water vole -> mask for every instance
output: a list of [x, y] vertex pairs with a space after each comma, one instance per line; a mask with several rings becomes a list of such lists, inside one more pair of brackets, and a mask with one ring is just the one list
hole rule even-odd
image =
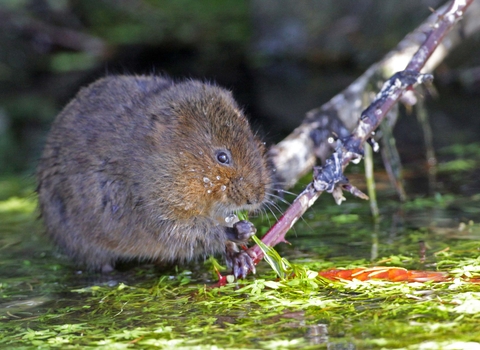
[[250, 223], [241, 221], [231, 229], [224, 219], [239, 209], [256, 210], [266, 201], [271, 183], [271, 171], [267, 163], [265, 147], [253, 134], [247, 120], [229, 92], [216, 86], [192, 80], [177, 83], [165, 78], [156, 76], [111, 76], [99, 80], [81, 90], [56, 118], [50, 132], [37, 170], [39, 207], [48, 233], [79, 265], [96, 270], [110, 271], [118, 260], [147, 259], [168, 262], [181, 262], [216, 253], [225, 253], [228, 261], [240, 275], [252, 263], [248, 255], [237, 252], [235, 244], [245, 242], [256, 231]]

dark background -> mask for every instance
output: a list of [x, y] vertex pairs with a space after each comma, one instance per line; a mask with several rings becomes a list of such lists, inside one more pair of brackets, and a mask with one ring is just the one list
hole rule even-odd
[[[81, 87], [106, 74], [128, 73], [167, 74], [174, 78], [190, 77], [214, 81], [232, 90], [237, 99], [245, 108], [255, 128], [260, 129], [269, 142], [278, 142], [300, 123], [307, 111], [324, 103], [347, 86], [367, 68], [394, 47], [409, 32], [421, 23], [443, 1], [429, 0], [318, 0], [158, 0], [0, 0], [0, 175], [20, 173], [31, 174], [41, 151], [45, 136], [54, 117]], [[468, 143], [480, 140], [480, 107], [479, 70], [475, 67], [480, 67], [479, 36], [475, 35], [454, 51], [436, 71], [436, 86], [439, 97], [426, 96], [436, 147], [459, 143]], [[413, 115], [406, 114], [396, 127], [397, 145], [405, 162], [423, 157], [423, 141], [421, 129]]]

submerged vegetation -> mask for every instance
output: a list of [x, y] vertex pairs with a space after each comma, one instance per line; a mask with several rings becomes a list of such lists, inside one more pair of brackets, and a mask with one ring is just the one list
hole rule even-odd
[[[403, 205], [385, 198], [379, 200], [383, 218], [376, 227], [370, 220], [368, 203], [351, 200], [341, 206], [334, 206], [331, 199], [326, 196], [299, 221], [288, 237], [292, 244], [276, 246], [286, 265], [278, 270], [280, 276], [265, 263], [261, 263], [255, 276], [219, 287], [212, 275], [212, 262], [162, 270], [152, 265], [134, 265], [105, 276], [78, 271], [54, 249], [41, 233], [42, 229], [35, 212], [36, 199], [25, 191], [18, 190], [16, 198], [10, 192], [0, 200], [1, 241], [0, 250], [0, 294], [2, 299], [0, 309], [0, 347], [12, 349], [42, 348], [93, 348], [112, 349], [135, 348], [180, 348], [199, 349], [244, 348], [258, 349], [333, 348], [473, 349], [480, 346], [480, 284], [469, 282], [466, 277], [480, 277], [480, 226], [475, 219], [480, 212], [480, 196], [458, 197], [447, 195], [415, 199]], [[447, 272], [452, 278], [448, 282], [404, 283], [377, 280], [363, 281], [330, 281], [317, 276], [319, 271], [335, 268], [369, 267], [378, 265]], [[423, 260], [419, 254], [419, 241], [425, 242], [427, 250]], [[293, 269], [295, 275], [281, 273], [283, 267]]]

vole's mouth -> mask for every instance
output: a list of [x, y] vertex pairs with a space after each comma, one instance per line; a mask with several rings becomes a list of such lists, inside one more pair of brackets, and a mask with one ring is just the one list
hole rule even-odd
[[261, 208], [262, 204], [263, 203], [257, 203], [253, 204], [249, 204], [245, 205], [238, 209], [239, 210], [243, 210], [249, 212], [257, 211], [257, 210]]
[[253, 212], [256, 211], [262, 207], [263, 202], [259, 202], [257, 203], [246, 203], [241, 205], [233, 204], [229, 206], [228, 207], [228, 212], [232, 212], [233, 213], [241, 211], [249, 212]]
[[239, 205], [224, 206], [217, 207], [214, 216], [215, 217], [222, 222], [225, 222], [228, 226], [232, 225], [239, 220], [238, 216], [240, 212], [253, 213], [258, 212], [262, 204], [258, 203], [259, 204], [237, 206]]

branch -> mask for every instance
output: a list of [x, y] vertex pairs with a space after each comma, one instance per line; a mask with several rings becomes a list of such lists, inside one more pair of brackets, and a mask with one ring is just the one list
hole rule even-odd
[[[419, 72], [425, 65], [428, 59], [439, 45], [441, 40], [461, 17], [473, 0], [454, 0], [443, 15], [439, 16], [437, 21], [424, 42], [413, 56], [405, 70], [395, 74], [386, 82], [372, 104], [362, 113], [357, 126], [349, 137], [337, 140], [336, 152], [327, 160], [324, 166], [314, 168], [314, 179], [296, 199], [283, 215], [262, 238], [262, 242], [270, 247], [282, 242], [286, 242], [285, 235], [295, 223], [318, 198], [325, 191], [333, 193], [337, 203], [343, 201], [342, 190], [346, 190], [364, 199], [366, 196], [349, 183], [343, 175], [343, 171], [350, 162], [359, 162], [363, 155], [363, 146], [366, 141], [370, 140], [374, 132], [389, 111], [398, 101], [407, 89], [411, 89], [413, 85], [431, 81], [433, 77], [429, 74], [420, 74]], [[257, 264], [263, 257], [263, 251], [256, 245], [246, 251], [253, 256]]]
[[[284, 140], [272, 147], [271, 154], [272, 160], [276, 168], [279, 181], [287, 187], [291, 187], [314, 166], [318, 158], [325, 160], [331, 153], [334, 147], [325, 141], [333, 132], [341, 138], [347, 137], [357, 124], [357, 117], [362, 111], [373, 99], [374, 94], [372, 89], [376, 89], [394, 73], [403, 70], [411, 59], [415, 52], [420, 52], [419, 47], [425, 45], [426, 38], [431, 36], [432, 32], [440, 33], [438, 26], [444, 21], [443, 16], [450, 10], [446, 4], [435, 12], [417, 28], [406, 36], [400, 43], [381, 60], [371, 66], [347, 88], [320, 107], [308, 112], [304, 121]], [[480, 12], [480, 1], [470, 1], [464, 8], [472, 3], [462, 22], [462, 26], [458, 26], [449, 32], [441, 44], [438, 35], [436, 38], [438, 47], [433, 56], [426, 62], [423, 72], [432, 72], [444, 59], [451, 51], [467, 38], [480, 30], [480, 22], [477, 17]], [[417, 70], [414, 66], [407, 69]]]

